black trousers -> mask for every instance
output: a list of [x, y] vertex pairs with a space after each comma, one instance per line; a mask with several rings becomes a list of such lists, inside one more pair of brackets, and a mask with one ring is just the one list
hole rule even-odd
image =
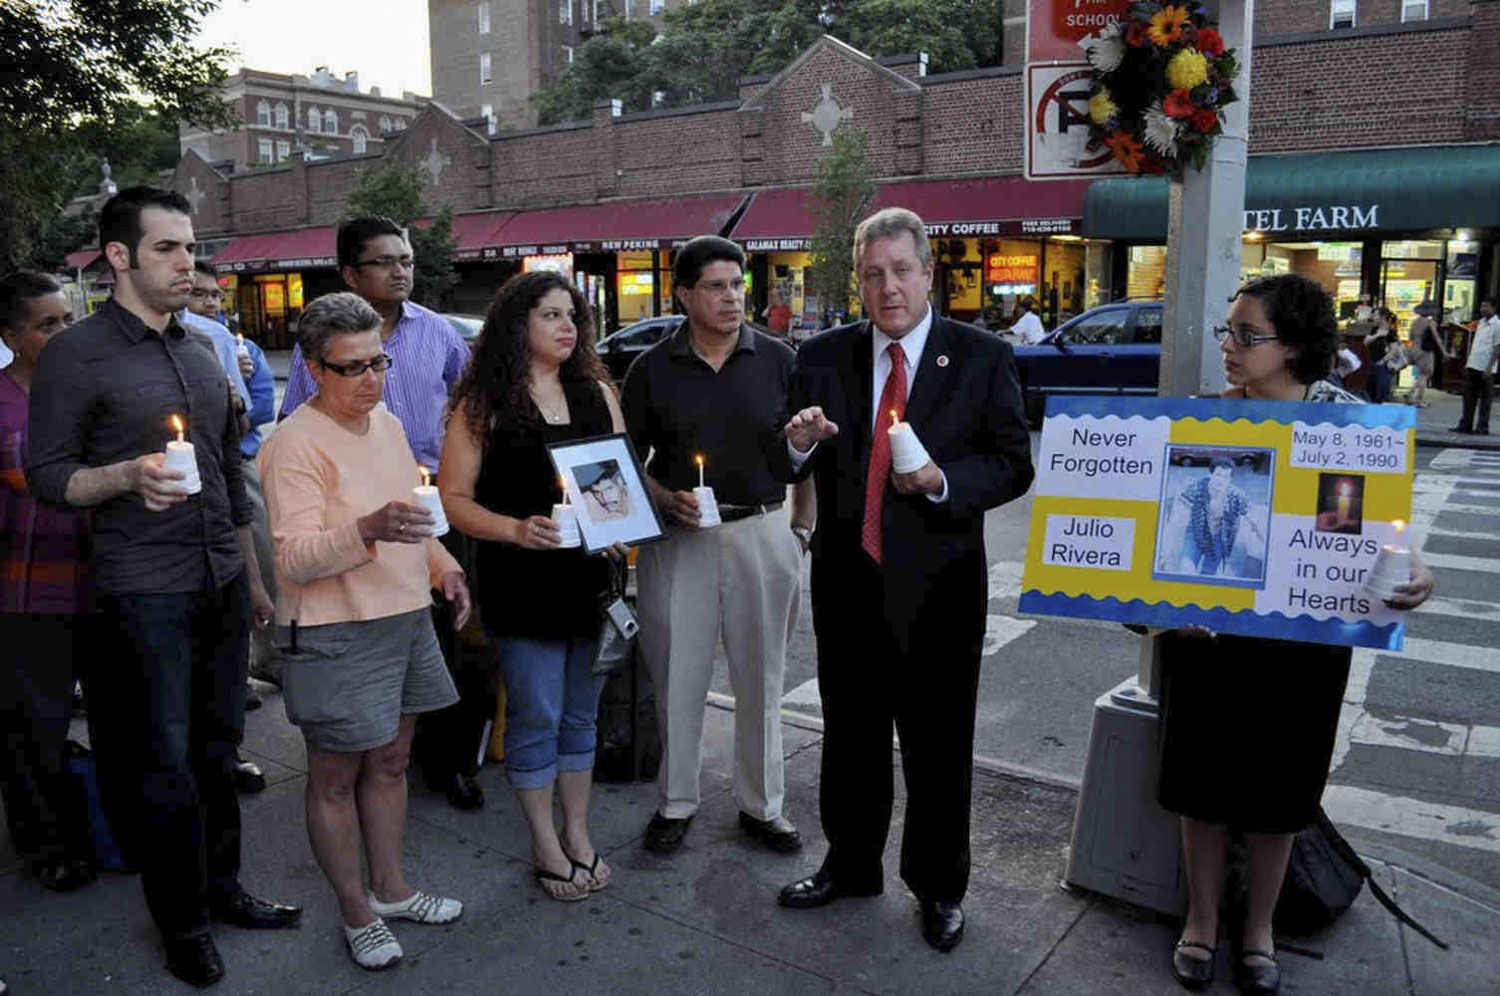
[[969, 838], [974, 722], [983, 628], [983, 588], [978, 589], [978, 627], [955, 623], [955, 615], [973, 607], [935, 604], [916, 606], [916, 611], [889, 611], [886, 580], [880, 569], [861, 555], [833, 565], [814, 564], [813, 605], [825, 730], [820, 785], [820, 818], [831, 847], [823, 867], [841, 887], [862, 891], [879, 888], [883, 877], [881, 862], [893, 810], [892, 729], [898, 733], [907, 797], [900, 863], [900, 875], [919, 900], [961, 901], [966, 891], [970, 867]]
[[235, 749], [243, 730], [250, 608], [248, 580], [244, 572], [221, 588], [194, 594], [101, 595], [102, 623], [109, 651], [95, 657], [88, 672], [89, 723], [104, 804], [130, 863], [139, 869], [150, 913], [164, 936], [179, 938], [207, 931], [210, 902], [232, 898], [238, 891], [241, 834], [239, 802], [232, 777]]
[[1467, 430], [1483, 433], [1488, 433], [1494, 385], [1494, 375], [1465, 367], [1464, 372], [1464, 389], [1462, 403], [1462, 414], [1458, 425]]
[[[422, 714], [419, 718], [412, 754], [429, 782], [443, 781], [455, 774], [473, 775], [477, 770], [485, 724], [495, 718], [498, 664], [488, 646], [469, 647], [464, 645], [453, 628], [454, 617], [451, 605], [440, 597], [433, 609], [434, 625], [443, 654], [459, 694], [459, 701], [445, 709]], [[477, 580], [474, 569], [473, 544], [461, 533], [451, 529], [440, 541], [464, 569], [476, 613], [478, 609]]]
[[64, 746], [71, 716], [72, 693], [79, 650], [84, 644], [80, 638], [90, 624], [90, 616], [0, 612], [0, 646], [5, 646], [8, 664], [0, 681], [0, 741], [4, 752], [0, 782], [11, 839], [16, 851], [33, 866], [66, 859], [92, 860], [86, 813], [80, 808], [68, 774]]

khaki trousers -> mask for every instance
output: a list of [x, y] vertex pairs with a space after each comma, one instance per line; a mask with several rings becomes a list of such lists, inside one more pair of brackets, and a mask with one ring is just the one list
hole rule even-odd
[[667, 539], [641, 547], [638, 563], [638, 608], [640, 612], [640, 647], [654, 681], [664, 756], [658, 778], [660, 814], [677, 820], [692, 815], [698, 807], [703, 720], [716, 650], [722, 640], [736, 704], [734, 794], [741, 811], [760, 821], [783, 815], [784, 775], [780, 718], [787, 645], [796, 624], [800, 600], [800, 547], [790, 529], [789, 508], [783, 508], [698, 532], [669, 526]]

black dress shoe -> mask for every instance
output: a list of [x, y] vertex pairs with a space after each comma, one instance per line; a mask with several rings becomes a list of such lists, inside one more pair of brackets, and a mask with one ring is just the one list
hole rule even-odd
[[739, 825], [751, 838], [771, 850], [781, 853], [791, 853], [800, 850], [802, 845], [800, 834], [794, 826], [782, 816], [767, 820], [758, 820], [741, 811], [739, 817]]
[[233, 779], [237, 792], [241, 794], [256, 794], [266, 789], [266, 780], [264, 774], [257, 765], [244, 759], [236, 753], [234, 766]]
[[659, 813], [654, 813], [646, 829], [643, 842], [644, 847], [653, 853], [668, 854], [675, 852], [680, 846], [693, 819], [693, 816], [677, 819], [664, 817]]
[[[1242, 993], [1257, 994], [1272, 994], [1279, 990], [1280, 980], [1279, 965], [1271, 952], [1246, 949], [1241, 954], [1235, 970], [1235, 983]], [[1267, 959], [1267, 963], [1247, 964], [1244, 958], [1255, 956]]]
[[923, 923], [922, 933], [925, 941], [935, 949], [945, 952], [950, 951], [957, 946], [963, 937], [964, 927], [964, 917], [960, 903], [952, 901], [936, 900], [921, 902], [921, 912]]
[[179, 979], [197, 988], [204, 988], [222, 980], [225, 973], [224, 965], [210, 934], [204, 934], [182, 939], [166, 940], [167, 965], [170, 972]]
[[1459, 426], [1450, 427], [1448, 431], [1457, 434], [1472, 434], [1472, 430], [1461, 425]]
[[836, 884], [831, 875], [821, 867], [815, 874], [790, 884], [782, 889], [778, 898], [779, 905], [793, 909], [805, 909], [823, 906], [843, 897], [867, 897], [881, 894], [883, 886], [866, 889], [852, 889]]
[[445, 780], [444, 790], [447, 800], [454, 808], [465, 811], [476, 810], [483, 807], [485, 800], [484, 792], [473, 776], [462, 773], [455, 773]]
[[[1173, 976], [1181, 986], [1192, 991], [1200, 991], [1207, 988], [1213, 982], [1215, 949], [1208, 945], [1179, 939], [1173, 949], [1171, 963]], [[1184, 953], [1188, 949], [1205, 952], [1209, 957], [1201, 958]]]
[[260, 694], [255, 690], [253, 686], [247, 683], [246, 690], [245, 711], [253, 711], [261, 708], [263, 704], [263, 700]]
[[214, 904], [212, 910], [214, 918], [227, 924], [244, 928], [257, 929], [291, 928], [297, 925], [302, 912], [300, 907], [263, 900], [242, 891], [232, 899]]

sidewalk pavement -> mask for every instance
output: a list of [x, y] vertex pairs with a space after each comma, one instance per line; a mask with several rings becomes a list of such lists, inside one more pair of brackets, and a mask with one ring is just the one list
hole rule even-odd
[[[498, 765], [488, 764], [480, 776], [490, 801], [481, 812], [459, 813], [414, 780], [404, 849], [411, 882], [464, 900], [464, 918], [443, 928], [393, 922], [407, 955], [403, 964], [383, 974], [361, 971], [348, 957], [333, 896], [309, 853], [304, 820], [305, 752], [299, 732], [287, 722], [278, 692], [248, 718], [245, 751], [266, 770], [268, 790], [244, 799], [244, 884], [257, 895], [305, 905], [302, 926], [293, 932], [215, 929], [229, 977], [212, 991], [223, 994], [534, 993], [746, 994], [793, 993], [1173, 994], [1180, 992], [1167, 967], [1174, 926], [1120, 903], [1060, 888], [1076, 795], [1064, 788], [976, 772], [973, 808], [973, 869], [964, 942], [951, 954], [936, 953], [921, 940], [915, 902], [896, 876], [903, 802], [899, 802], [886, 857], [886, 892], [879, 898], [842, 900], [817, 911], [788, 911], [775, 905], [779, 887], [816, 869], [826, 847], [816, 815], [821, 739], [816, 731], [785, 725], [787, 811], [808, 842], [800, 855], [778, 856], [752, 845], [737, 828], [731, 788], [732, 712], [710, 707], [705, 727], [704, 803], [681, 851], [667, 858], [645, 852], [640, 837], [656, 802], [653, 784], [597, 785], [591, 813], [595, 843], [615, 869], [611, 886], [580, 903], [554, 903], [532, 881], [525, 821]], [[1322, 958], [1283, 952], [1286, 993], [1451, 996], [1497, 992], [1500, 906], [1474, 900], [1391, 864], [1378, 863], [1374, 873], [1411, 913], [1454, 946], [1445, 954], [1400, 925], [1365, 892], [1338, 924], [1302, 945]], [[135, 876], [105, 873], [96, 884], [71, 894], [50, 894], [21, 872], [13, 854], [5, 853], [0, 870], [0, 971], [15, 993], [191, 993], [168, 974]], [[1233, 992], [1225, 944], [1214, 992]]]

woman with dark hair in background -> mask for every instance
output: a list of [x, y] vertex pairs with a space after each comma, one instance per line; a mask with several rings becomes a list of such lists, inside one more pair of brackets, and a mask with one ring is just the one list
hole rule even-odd
[[0, 569], [0, 640], [8, 649], [8, 666], [0, 697], [0, 742], [6, 751], [0, 786], [13, 846], [43, 886], [61, 892], [93, 881], [95, 873], [85, 814], [75, 811], [64, 753], [82, 633], [76, 617], [86, 609], [87, 514], [43, 507], [29, 491], [24, 469], [28, 437], [30, 384], [38, 356], [52, 336], [72, 324], [72, 311], [59, 283], [48, 275], [23, 270], [0, 279], [0, 335], [14, 358], [0, 374]]
[[[1275, 992], [1280, 980], [1272, 937], [1272, 917], [1295, 834], [1314, 819], [1326, 782], [1339, 713], [1352, 656], [1350, 647], [1218, 634], [1196, 629], [1170, 631], [1160, 636], [1163, 677], [1159, 802], [1180, 817], [1190, 902], [1183, 931], [1172, 955], [1172, 973], [1185, 988], [1202, 989], [1211, 984], [1227, 843], [1231, 830], [1243, 832], [1248, 855], [1248, 895], [1237, 946], [1236, 981], [1243, 992]], [[1268, 401], [1358, 402], [1356, 398], [1326, 381], [1338, 343], [1332, 301], [1319, 285], [1299, 275], [1282, 275], [1251, 281], [1235, 295], [1226, 326], [1217, 330], [1228, 387], [1223, 398]], [[1435, 579], [1413, 548], [1410, 580], [1387, 605], [1411, 609], [1430, 597]]]
[[1369, 353], [1369, 400], [1374, 403], [1384, 403], [1390, 400], [1394, 374], [1389, 365], [1385, 363], [1386, 355], [1399, 341], [1396, 329], [1396, 316], [1388, 309], [1383, 307], [1376, 310], [1372, 316], [1376, 327], [1363, 339]]
[[[607, 884], [611, 872], [589, 838], [588, 809], [595, 745], [595, 720], [604, 679], [592, 673], [600, 624], [600, 597], [609, 586], [610, 564], [576, 549], [558, 550], [560, 534], [549, 513], [562, 492], [546, 448], [549, 443], [624, 432], [624, 418], [597, 354], [586, 299], [563, 275], [536, 271], [508, 280], [492, 302], [470, 363], [454, 391], [438, 481], [446, 514], [455, 527], [477, 540], [481, 620], [495, 648], [506, 685], [505, 763], [531, 830], [536, 879], [551, 898], [578, 901]], [[551, 813], [554, 784], [562, 802], [563, 830], [560, 838]]]

